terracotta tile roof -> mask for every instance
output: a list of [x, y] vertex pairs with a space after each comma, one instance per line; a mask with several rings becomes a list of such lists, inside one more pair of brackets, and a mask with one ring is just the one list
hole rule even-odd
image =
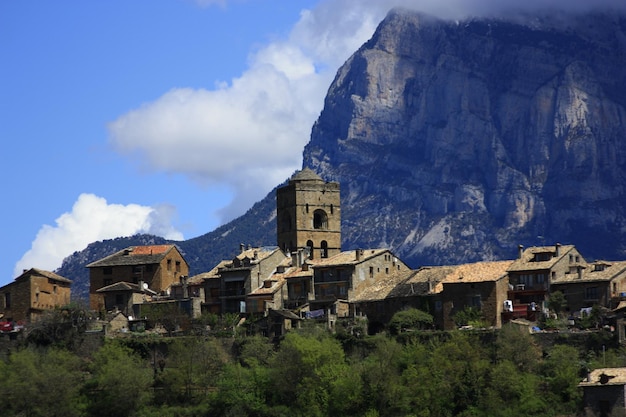
[[21, 275], [16, 280], [24, 276], [34, 275], [34, 274], [42, 276], [55, 281], [72, 284], [71, 280], [49, 271], [36, 268], [31, 268], [30, 270], [26, 271]]
[[376, 282], [357, 295], [353, 301], [357, 302], [373, 301], [388, 298], [408, 297], [419, 295], [435, 294], [441, 292], [444, 284], [495, 281], [500, 279], [507, 275], [507, 269], [513, 261], [495, 261], [493, 262], [481, 262], [465, 264], [454, 266], [439, 266], [423, 267], [416, 271], [397, 272], [385, 279]]
[[281, 288], [285, 283], [285, 279], [273, 278], [269, 281], [271, 282], [271, 286], [267, 287], [263, 286], [255, 290], [248, 294], [248, 296], [256, 296], [269, 295], [273, 294]]
[[204, 280], [209, 279], [219, 279], [220, 277], [219, 273], [219, 269], [230, 263], [232, 261], [222, 260], [219, 264], [209, 271], [194, 275], [189, 278], [188, 283], [193, 284], [201, 284]]
[[[569, 252], [575, 249], [575, 245], [561, 245], [559, 251], [560, 253], [558, 257], [554, 256], [556, 252], [556, 247], [552, 246], [530, 247], [524, 250], [521, 257], [513, 261], [513, 262], [509, 269], [511, 272], [532, 270], [549, 269], [559, 260], [570, 253]], [[553, 255], [549, 260], [543, 261], [534, 261], [535, 255], [539, 253], [550, 253]]]
[[121, 281], [101, 288], [95, 291], [98, 292], [105, 292], [124, 291], [141, 292], [138, 284], [131, 283], [123, 281]]
[[167, 252], [173, 245], [148, 245], [144, 246], [135, 246], [133, 247], [131, 255], [135, 256], [138, 255], [148, 255], [159, 254]]
[[[582, 266], [584, 270], [581, 278], [577, 272], [557, 276], [551, 280], [551, 284], [555, 284], [575, 282], [594, 282], [609, 281], [621, 275], [626, 277], [626, 261], [610, 262], [603, 261], [585, 265], [575, 264], [578, 266]], [[604, 269], [597, 270], [596, 265], [603, 265]]]
[[357, 261], [357, 250], [348, 251], [344, 251], [336, 255], [329, 258], [325, 258], [314, 260], [312, 268], [345, 265], [355, 265], [382, 254], [390, 251], [387, 249], [363, 249], [360, 257]]
[[407, 270], [409, 271], [395, 271], [388, 276], [375, 282], [362, 290], [362, 291], [354, 296], [350, 301], [355, 302], [363, 302], [381, 300], [394, 297], [403, 296], [395, 293], [398, 287], [402, 286], [404, 282], [417, 273], [417, 271]]
[[623, 368], [599, 368], [594, 370], [589, 373], [589, 377], [580, 382], [579, 386], [583, 387], [588, 386], [617, 385], [626, 385], [626, 368], [622, 367]]
[[87, 265], [88, 268], [97, 267], [138, 265], [157, 264], [161, 262], [170, 250], [176, 249], [175, 245], [151, 245], [149, 246], [131, 246], [99, 260], [91, 263]]
[[508, 270], [514, 261], [507, 260], [505, 261], [479, 262], [459, 265], [454, 268], [441, 282], [437, 284], [433, 290], [434, 294], [443, 291], [444, 284], [456, 284], [484, 282], [491, 282], [496, 281], [508, 275]]

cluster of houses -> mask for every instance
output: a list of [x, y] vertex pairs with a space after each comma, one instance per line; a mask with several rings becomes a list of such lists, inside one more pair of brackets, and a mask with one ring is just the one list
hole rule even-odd
[[[561, 291], [571, 316], [597, 305], [616, 313], [626, 305], [626, 261], [609, 262], [605, 261], [587, 262], [574, 246], [557, 244], [550, 246], [519, 248], [517, 259], [446, 266], [428, 266], [412, 269], [386, 248], [342, 250], [340, 188], [338, 183], [325, 181], [308, 168], [295, 174], [286, 185], [277, 190], [277, 245], [264, 247], [250, 247], [242, 244], [232, 259], [223, 260], [210, 271], [189, 277], [189, 266], [176, 245], [158, 245], [130, 247], [87, 265], [90, 273], [90, 308], [95, 311], [120, 313], [132, 323], [146, 316], [147, 306], [170, 305], [196, 318], [203, 313], [236, 313], [244, 317], [253, 316], [272, 317], [275, 323], [267, 328], [268, 336], [280, 334], [303, 319], [325, 320], [330, 328], [342, 318], [366, 317], [371, 331], [381, 330], [396, 312], [413, 306], [433, 315], [435, 327], [444, 330], [456, 328], [455, 314], [468, 308], [479, 310], [485, 324], [496, 328], [513, 319], [537, 320], [541, 314], [548, 314], [547, 302], [551, 292]], [[49, 308], [70, 302], [70, 280], [53, 273], [33, 268], [0, 289], [0, 323], [28, 323]], [[620, 324], [618, 328], [623, 340], [624, 326]]]
[[[626, 261], [586, 261], [573, 245], [556, 245], [524, 248], [520, 246], [517, 259], [446, 266], [428, 266], [412, 269], [386, 248], [342, 250], [340, 188], [337, 182], [326, 182], [311, 170], [305, 169], [293, 175], [286, 186], [277, 189], [277, 246], [252, 247], [242, 244], [232, 259], [223, 260], [210, 271], [189, 277], [189, 266], [176, 245], [133, 246], [89, 264], [90, 280], [90, 308], [120, 322], [123, 330], [145, 325], [146, 313], [162, 305], [194, 317], [207, 313], [262, 317], [266, 318], [265, 334], [270, 337], [278, 336], [305, 319], [324, 320], [331, 329], [342, 318], [366, 318], [371, 333], [383, 329], [395, 313], [407, 308], [416, 308], [432, 314], [436, 328], [447, 330], [457, 328], [456, 314], [469, 308], [479, 312], [485, 325], [496, 328], [511, 320], [524, 319], [534, 323], [542, 315], [552, 314], [548, 307], [551, 294], [559, 291], [566, 303], [567, 314], [573, 317], [598, 307], [618, 319], [626, 309]], [[69, 304], [71, 281], [52, 272], [34, 268], [25, 271], [11, 283], [0, 288], [0, 332], [17, 332], [21, 326], [37, 319], [45, 310]], [[580, 385], [584, 391], [586, 406], [607, 416], [607, 410], [626, 409], [626, 368], [607, 368], [593, 371]], [[624, 320], [614, 321], [620, 341], [624, 341]]]

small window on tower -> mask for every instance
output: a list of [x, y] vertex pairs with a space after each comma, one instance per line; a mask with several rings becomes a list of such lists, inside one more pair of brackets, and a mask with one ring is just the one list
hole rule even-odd
[[316, 229], [327, 229], [328, 225], [328, 218], [326, 213], [322, 210], [319, 209], [314, 212], [313, 223], [313, 228]]

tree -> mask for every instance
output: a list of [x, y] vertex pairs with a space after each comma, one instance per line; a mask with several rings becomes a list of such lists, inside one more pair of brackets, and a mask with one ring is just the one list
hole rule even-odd
[[88, 412], [90, 416], [101, 417], [118, 417], [129, 416], [148, 402], [151, 396], [150, 391], [152, 380], [152, 372], [140, 358], [127, 348], [114, 341], [109, 341], [94, 354], [91, 370], [92, 376], [86, 387], [86, 393], [89, 398]]
[[55, 349], [39, 352], [30, 348], [11, 353], [6, 364], [0, 360], [0, 389], [3, 399], [0, 409], [0, 416], [6, 416], [53, 417], [78, 416], [82, 414], [83, 404], [80, 394], [82, 373], [80, 368], [81, 362], [78, 357], [67, 351]]
[[167, 365], [159, 378], [159, 382], [165, 390], [165, 397], [169, 396], [174, 400], [179, 400], [183, 402], [188, 402], [195, 399], [200, 400], [199, 394], [205, 395], [209, 389], [216, 386], [223, 367], [227, 360], [227, 355], [217, 339], [213, 338], [191, 337], [185, 337], [175, 339], [169, 347], [166, 361]]
[[579, 360], [578, 350], [572, 346], [564, 345], [555, 345], [550, 350], [547, 357], [544, 362], [542, 373], [546, 382], [546, 393], [553, 403], [559, 406], [560, 410], [564, 412], [573, 412], [578, 408], [581, 397], [581, 393], [577, 386], [581, 370], [581, 363]]
[[564, 295], [561, 291], [555, 291], [550, 294], [547, 304], [549, 309], [553, 311], [558, 315], [563, 311], [564, 311], [567, 306], [567, 301]]
[[89, 318], [89, 312], [86, 307], [78, 303], [72, 303], [66, 306], [58, 307], [46, 311], [36, 320], [29, 326], [27, 336], [27, 343], [45, 347], [50, 346], [67, 349], [72, 349], [81, 341], [81, 336], [86, 329]]
[[504, 325], [497, 333], [497, 338], [495, 342], [495, 361], [500, 362], [506, 360], [514, 364], [519, 371], [530, 372], [537, 369], [540, 364], [542, 353], [541, 349], [535, 342], [527, 329], [509, 323]]
[[290, 404], [293, 411], [298, 409], [301, 414], [305, 409], [308, 416], [320, 416], [325, 415], [329, 404], [330, 388], [334, 380], [345, 372], [347, 368], [342, 347], [336, 340], [327, 335], [313, 336], [304, 336], [294, 332], [289, 332], [271, 361], [271, 380], [274, 404]]
[[394, 335], [407, 330], [420, 330], [432, 327], [433, 321], [432, 315], [415, 308], [409, 308], [395, 313], [388, 324], [390, 332]]
[[477, 327], [484, 327], [484, 321], [482, 313], [479, 308], [468, 306], [467, 305], [464, 309], [459, 311], [454, 314], [453, 319], [457, 327], [460, 327], [470, 325]]

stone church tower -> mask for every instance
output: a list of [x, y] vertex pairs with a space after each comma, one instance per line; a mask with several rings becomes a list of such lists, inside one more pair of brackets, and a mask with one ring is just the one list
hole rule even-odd
[[338, 182], [326, 182], [310, 169], [306, 168], [294, 174], [287, 184], [277, 190], [277, 234], [278, 246], [286, 252], [293, 253], [300, 249], [309, 249], [309, 258], [314, 259], [330, 257], [340, 253], [341, 245], [340, 187]]

